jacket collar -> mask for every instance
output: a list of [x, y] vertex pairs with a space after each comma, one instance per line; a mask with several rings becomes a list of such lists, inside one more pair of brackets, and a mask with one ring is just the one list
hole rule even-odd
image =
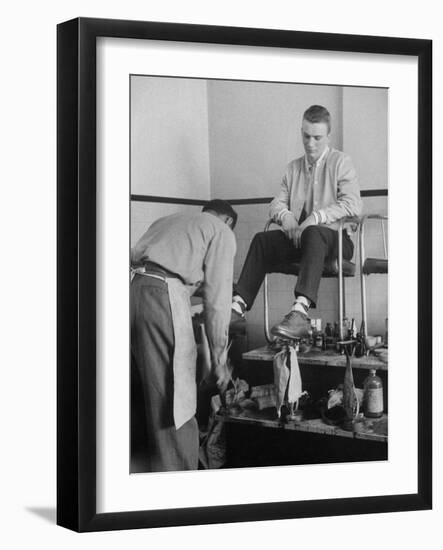
[[305, 153], [304, 160], [306, 172], [307, 170], [308, 172], [311, 167], [315, 167], [317, 168], [326, 157], [330, 150], [329, 146], [327, 146], [317, 161], [316, 161], [312, 164], [311, 165], [308, 161], [307, 156]]

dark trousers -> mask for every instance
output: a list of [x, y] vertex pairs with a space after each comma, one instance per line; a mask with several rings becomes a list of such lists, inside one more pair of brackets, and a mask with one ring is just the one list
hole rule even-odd
[[[234, 291], [243, 298], [250, 310], [262, 283], [266, 273], [278, 272], [278, 264], [287, 264], [293, 262], [300, 262], [300, 268], [294, 292], [295, 296], [302, 295], [308, 298], [312, 303], [312, 307], [316, 306], [319, 286], [325, 262], [338, 256], [338, 232], [322, 226], [308, 226], [301, 235], [301, 248], [296, 248], [291, 240], [280, 230], [256, 233], [252, 241], [239, 279]], [[349, 261], [352, 257], [354, 246], [349, 236], [344, 230], [343, 235], [343, 258]]]
[[197, 423], [195, 416], [176, 431], [173, 416], [173, 391], [174, 387], [173, 366], [174, 335], [167, 284], [163, 281], [142, 275], [136, 275], [131, 285], [130, 299], [131, 317], [131, 329], [132, 379], [142, 388], [141, 398], [130, 404], [134, 409], [130, 417], [144, 424], [146, 436], [143, 455], [144, 471], [158, 472], [163, 471], [192, 470], [198, 469], [199, 436]]

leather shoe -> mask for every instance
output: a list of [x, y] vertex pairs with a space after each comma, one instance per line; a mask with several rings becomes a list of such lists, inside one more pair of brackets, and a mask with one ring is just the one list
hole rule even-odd
[[281, 322], [275, 325], [271, 329], [271, 333], [275, 336], [282, 338], [292, 339], [299, 338], [304, 338], [309, 336], [311, 331], [310, 323], [307, 315], [297, 311], [290, 311]]
[[236, 310], [231, 309], [231, 316], [229, 328], [229, 334], [240, 333], [244, 333], [246, 329], [246, 322], [245, 315], [239, 314]]

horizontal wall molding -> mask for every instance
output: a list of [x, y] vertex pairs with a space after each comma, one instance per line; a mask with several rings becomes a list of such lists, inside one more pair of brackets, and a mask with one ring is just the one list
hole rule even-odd
[[[208, 203], [210, 200], [189, 199], [174, 197], [155, 196], [147, 195], [131, 195], [131, 202], [138, 202], [161, 203], [179, 204], [202, 206]], [[251, 198], [227, 200], [230, 204], [235, 205], [266, 204], [270, 203], [274, 197], [264, 197], [260, 198]], [[361, 190], [360, 194], [362, 198], [371, 197], [388, 196], [388, 189], [371, 189], [369, 190]]]
[[131, 195], [131, 201], [136, 202], [164, 203], [192, 205], [204, 206], [209, 201], [207, 200], [189, 199], [174, 197], [151, 196], [149, 195]]
[[388, 196], [388, 189], [372, 189], [368, 190], [361, 190], [360, 193], [361, 197], [371, 197], [384, 196]]

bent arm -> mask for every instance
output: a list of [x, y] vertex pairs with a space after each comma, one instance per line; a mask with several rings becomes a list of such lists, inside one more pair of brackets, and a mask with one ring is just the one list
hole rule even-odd
[[269, 209], [269, 216], [272, 220], [281, 225], [283, 217], [290, 212], [289, 208], [290, 204], [290, 191], [288, 181], [287, 174], [285, 174], [282, 179], [279, 192], [270, 204]]
[[226, 367], [229, 325], [230, 321], [232, 297], [233, 271], [233, 263], [236, 250], [236, 245], [234, 233], [230, 230], [218, 232], [213, 238], [206, 254], [204, 266], [205, 279], [203, 289], [203, 295], [205, 327], [211, 353], [212, 367], [215, 375], [219, 369]]
[[346, 216], [359, 216], [362, 211], [362, 200], [361, 200], [357, 174], [349, 156], [344, 156], [339, 162], [337, 169], [337, 197], [336, 202], [318, 210], [319, 222], [329, 224], [337, 221]]

